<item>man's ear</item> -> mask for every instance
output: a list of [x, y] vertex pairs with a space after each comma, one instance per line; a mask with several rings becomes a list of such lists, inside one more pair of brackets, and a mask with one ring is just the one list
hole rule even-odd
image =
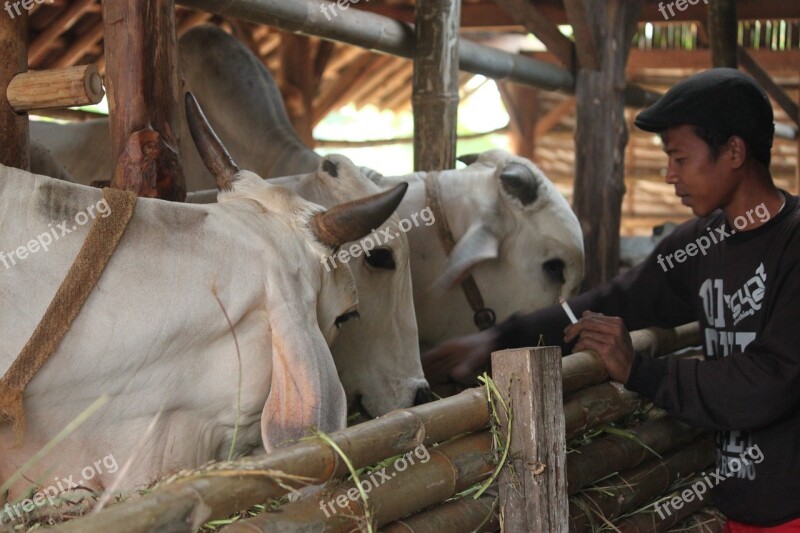
[[729, 138], [726, 144], [726, 148], [728, 152], [732, 169], [739, 169], [744, 165], [748, 151], [748, 147], [745, 141], [739, 136], [734, 135]]

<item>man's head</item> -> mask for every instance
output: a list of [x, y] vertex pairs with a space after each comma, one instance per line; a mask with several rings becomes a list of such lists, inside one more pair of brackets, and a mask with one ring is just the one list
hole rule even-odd
[[745, 176], [759, 176], [769, 178], [770, 152], [774, 130], [772, 107], [766, 94], [752, 78], [734, 69], [720, 68], [699, 73], [675, 85], [656, 103], [637, 116], [636, 125], [644, 130], [659, 133], [664, 143], [664, 149], [669, 157], [666, 182], [674, 185], [684, 204], [690, 206], [696, 215], [704, 216], [727, 203]]

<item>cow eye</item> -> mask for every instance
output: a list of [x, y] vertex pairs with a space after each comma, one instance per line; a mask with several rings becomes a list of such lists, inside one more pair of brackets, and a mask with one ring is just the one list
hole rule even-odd
[[336, 318], [334, 324], [336, 327], [338, 329], [342, 323], [346, 322], [352, 318], [359, 318], [360, 316], [358, 311], [352, 311], [339, 316]]
[[391, 249], [385, 248], [379, 248], [370, 252], [369, 256], [365, 258], [366, 262], [371, 266], [375, 268], [390, 270], [394, 270], [396, 266]]
[[564, 284], [565, 280], [564, 274], [565, 264], [563, 260], [555, 258], [544, 262], [542, 267], [547, 277], [552, 281], [557, 283]]

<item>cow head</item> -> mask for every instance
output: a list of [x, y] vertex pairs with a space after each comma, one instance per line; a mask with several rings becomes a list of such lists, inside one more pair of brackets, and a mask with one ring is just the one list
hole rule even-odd
[[[414, 278], [425, 280], [427, 289], [416, 300], [421, 329], [421, 337], [425, 345], [475, 330], [470, 309], [458, 285], [469, 274], [473, 275], [487, 306], [496, 311], [498, 322], [517, 311], [531, 311], [557, 302], [558, 297], [573, 294], [578, 288], [583, 272], [583, 241], [578, 221], [567, 202], [540, 170], [529, 160], [498, 150], [492, 150], [479, 155], [466, 169], [442, 171], [437, 177], [443, 208], [456, 245], [443, 266], [434, 272], [415, 272]], [[426, 235], [433, 243], [413, 243], [414, 254], [441, 254], [441, 244], [436, 236]], [[436, 301], [450, 301], [454, 313], [443, 313]], [[426, 309], [431, 311], [428, 316], [423, 315]]]
[[253, 173], [239, 170], [206, 121], [195, 99], [186, 93], [186, 113], [190, 131], [205, 165], [214, 176], [221, 192], [219, 202], [238, 207], [243, 204], [266, 216], [277, 215], [286, 225], [286, 236], [302, 234], [300, 261], [294, 252], [283, 256], [272, 253], [264, 253], [267, 275], [265, 281], [266, 309], [272, 353], [272, 364], [269, 391], [262, 413], [262, 439], [267, 450], [302, 435], [307, 427], [315, 426], [325, 431], [341, 429], [345, 425], [346, 401], [328, 346], [334, 339], [340, 325], [357, 314], [357, 296], [352, 272], [347, 264], [326, 271], [320, 259], [336, 251], [347, 242], [359, 239], [384, 222], [396, 208], [407, 188], [401, 187], [324, 210], [283, 187], [270, 184]]
[[[410, 253], [408, 241], [397, 215], [392, 216], [365, 238], [343, 245], [336, 254], [331, 254], [325, 261], [325, 269], [335, 269], [346, 263], [352, 270], [358, 291], [360, 316], [357, 322], [345, 325], [331, 348], [339, 376], [344, 387], [350, 411], [361, 410], [370, 417], [381, 416], [395, 409], [408, 407], [427, 400], [430, 392], [420, 364], [417, 323], [414, 309], [410, 267]], [[324, 206], [329, 206], [380, 192], [380, 188], [345, 156], [330, 155], [321, 159], [316, 172], [306, 175], [272, 179], [272, 183], [289, 184], [303, 197]]]

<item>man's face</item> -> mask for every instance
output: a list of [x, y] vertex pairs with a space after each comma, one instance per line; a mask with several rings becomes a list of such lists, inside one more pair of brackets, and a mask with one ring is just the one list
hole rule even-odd
[[724, 205], [732, 192], [731, 176], [723, 162], [722, 153], [715, 161], [708, 145], [695, 134], [692, 125], [681, 125], [667, 129], [663, 134], [664, 150], [668, 157], [666, 183], [674, 185], [676, 195], [680, 197], [683, 204], [689, 206], [696, 216], [705, 216]]

